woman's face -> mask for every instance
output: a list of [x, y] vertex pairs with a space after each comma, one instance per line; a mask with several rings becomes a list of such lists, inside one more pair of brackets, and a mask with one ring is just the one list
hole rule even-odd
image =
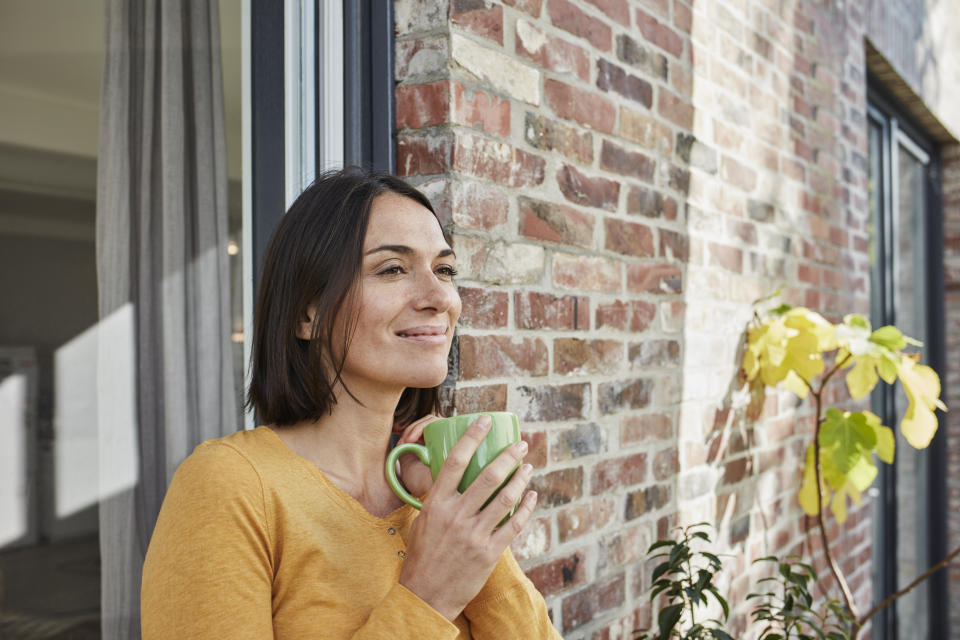
[[[373, 202], [363, 248], [362, 266], [358, 281], [356, 318], [341, 376], [351, 390], [364, 388], [396, 391], [406, 387], [428, 388], [439, 385], [447, 375], [447, 357], [461, 309], [461, 301], [453, 280], [455, 273], [455, 256], [444, 238], [438, 220], [429, 210], [410, 198], [389, 192], [376, 197]], [[342, 325], [343, 318], [337, 318], [336, 325]]]

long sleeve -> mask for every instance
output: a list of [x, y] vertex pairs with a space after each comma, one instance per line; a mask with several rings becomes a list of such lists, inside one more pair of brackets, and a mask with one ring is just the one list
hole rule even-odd
[[[302, 527], [292, 518], [284, 518], [290, 507], [272, 507], [257, 467], [244, 454], [231, 446], [204, 444], [179, 467], [167, 493], [145, 560], [141, 593], [141, 623], [143, 640], [178, 638], [218, 639], [333, 638], [364, 640], [389, 637], [401, 640], [455, 640], [462, 630], [385, 573], [382, 563], [359, 564], [350, 560], [347, 551], [362, 542], [347, 532], [355, 525], [327, 510], [325, 522], [334, 532], [322, 539], [314, 527]], [[311, 484], [293, 474], [283, 494], [290, 497], [299, 486]], [[345, 585], [384, 585], [377, 596], [363, 589], [352, 589]], [[289, 569], [279, 570], [280, 558], [284, 558]], [[324, 558], [317, 565], [303, 558]], [[274, 580], [276, 574], [291, 576]]]
[[141, 593], [141, 627], [143, 639], [194, 638], [254, 639], [273, 638], [271, 599], [273, 568], [262, 488], [258, 474], [248, 461], [233, 449], [226, 447], [201, 446], [179, 467], [167, 492], [145, 560]]
[[488, 580], [477, 596], [463, 611], [470, 623], [471, 633], [475, 640], [493, 640], [505, 638], [522, 638], [526, 640], [560, 640], [561, 636], [550, 620], [544, 599], [529, 579], [525, 576], [508, 548], [501, 557]]

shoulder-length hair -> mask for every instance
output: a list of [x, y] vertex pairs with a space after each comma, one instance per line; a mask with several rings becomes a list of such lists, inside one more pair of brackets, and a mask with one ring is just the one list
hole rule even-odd
[[[254, 313], [250, 384], [245, 405], [254, 409], [261, 424], [288, 425], [329, 415], [336, 402], [335, 388], [341, 384], [349, 394], [341, 374], [355, 321], [354, 287], [361, 270], [363, 245], [373, 200], [379, 195], [390, 192], [410, 198], [437, 215], [430, 202], [420, 191], [391, 175], [354, 167], [323, 173], [294, 202], [274, 232], [265, 254]], [[429, 412], [439, 413], [439, 387], [423, 389], [406, 388], [396, 408], [395, 423], [402, 426]], [[297, 331], [310, 305], [317, 307], [309, 341], [298, 338]], [[346, 332], [334, 336], [334, 320], [344, 312]]]

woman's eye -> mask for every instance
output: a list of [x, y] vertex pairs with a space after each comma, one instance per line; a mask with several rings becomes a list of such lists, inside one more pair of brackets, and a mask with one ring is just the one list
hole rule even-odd
[[458, 272], [456, 268], [452, 266], [448, 265], [442, 265], [436, 269], [436, 273], [444, 277], [453, 278], [457, 276]]
[[378, 275], [398, 275], [404, 272], [402, 267], [398, 265], [392, 265], [394, 266], [389, 266], [382, 269], [378, 272]]

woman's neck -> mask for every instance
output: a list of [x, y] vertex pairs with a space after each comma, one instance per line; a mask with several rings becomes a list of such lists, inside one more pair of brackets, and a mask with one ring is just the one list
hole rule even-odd
[[363, 394], [363, 406], [345, 393], [341, 392], [331, 414], [316, 421], [306, 421], [289, 426], [272, 428], [289, 448], [315, 465], [337, 486], [356, 499], [374, 515], [384, 515], [399, 506], [399, 501], [389, 488], [385, 480], [383, 467], [393, 427], [393, 417], [400, 393]]

